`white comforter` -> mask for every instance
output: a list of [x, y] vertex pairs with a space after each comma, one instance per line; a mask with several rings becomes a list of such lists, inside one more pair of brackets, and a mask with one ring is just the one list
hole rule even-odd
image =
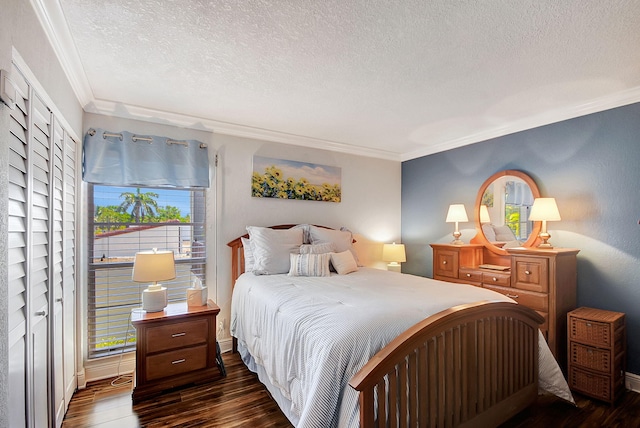
[[[286, 275], [256, 276], [251, 273], [243, 274], [237, 281], [234, 289], [232, 303], [231, 332], [264, 370], [269, 381], [290, 403], [290, 409], [283, 409], [298, 427], [358, 427], [357, 392], [347, 385], [351, 377], [377, 352], [406, 329], [433, 314], [456, 305], [484, 300], [495, 301], [511, 301], [507, 297], [489, 290], [472, 286], [438, 281], [426, 278], [361, 267], [359, 271], [346, 275], [333, 275], [329, 277], [290, 277]], [[572, 401], [570, 392], [557, 364], [540, 334], [540, 387]]]

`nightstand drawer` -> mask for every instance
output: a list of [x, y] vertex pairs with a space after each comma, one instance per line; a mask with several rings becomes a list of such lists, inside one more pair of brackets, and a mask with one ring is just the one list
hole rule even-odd
[[569, 358], [571, 363], [582, 367], [607, 373], [611, 371], [611, 350], [604, 350], [584, 345], [574, 342], [570, 342], [570, 353]]
[[190, 348], [176, 350], [150, 356], [146, 357], [146, 379], [149, 381], [206, 368], [207, 364], [207, 344]]
[[610, 323], [603, 323], [595, 321], [572, 317], [570, 317], [570, 322], [569, 329], [570, 339], [603, 347], [608, 347], [612, 344], [611, 327]]
[[580, 369], [574, 366], [570, 366], [569, 381], [569, 385], [571, 389], [588, 394], [588, 395], [608, 401], [611, 401], [613, 396], [612, 391], [612, 385], [611, 378], [608, 376], [594, 373]]
[[482, 280], [483, 284], [487, 284], [498, 285], [508, 287], [511, 285], [511, 276], [509, 275], [490, 272], [482, 272]]
[[505, 287], [495, 286], [491, 284], [484, 283], [484, 287], [503, 294], [513, 299], [517, 302], [534, 310], [548, 312], [548, 294], [543, 294], [537, 293]]
[[153, 353], [166, 350], [182, 348], [188, 346], [206, 342], [209, 332], [208, 320], [205, 318], [201, 318], [203, 319], [165, 324], [155, 327], [148, 328], [146, 338], [147, 353]]
[[525, 257], [519, 256], [513, 258], [512, 262], [513, 280], [513, 287], [525, 290], [540, 292], [548, 292], [548, 260], [534, 257]]

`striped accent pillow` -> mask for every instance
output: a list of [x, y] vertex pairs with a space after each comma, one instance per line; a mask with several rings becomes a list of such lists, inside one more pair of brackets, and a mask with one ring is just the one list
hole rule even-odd
[[330, 276], [329, 263], [330, 257], [330, 253], [318, 254], [298, 254], [292, 253], [290, 256], [290, 270], [288, 274], [290, 276]]

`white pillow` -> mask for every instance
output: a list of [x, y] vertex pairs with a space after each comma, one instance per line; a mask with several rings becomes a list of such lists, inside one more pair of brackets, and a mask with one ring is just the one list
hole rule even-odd
[[243, 245], [244, 259], [245, 272], [252, 272], [254, 269], [255, 259], [253, 255], [253, 251], [251, 247], [251, 242], [249, 238], [240, 237]]
[[313, 244], [325, 242], [329, 242], [333, 243], [336, 252], [342, 252], [352, 248], [352, 233], [348, 231], [342, 231], [331, 229], [322, 228], [311, 225], [310, 228], [310, 233], [311, 243]]
[[309, 244], [311, 243], [310, 234], [310, 225], [308, 224], [298, 224], [300, 225], [293, 226], [292, 229], [296, 229], [299, 228], [303, 230], [303, 243], [305, 244]]
[[502, 225], [504, 226], [494, 226], [496, 241], [501, 242], [511, 241], [516, 240], [516, 238], [513, 232], [507, 225]]
[[314, 244], [305, 244], [301, 245], [299, 250], [300, 254], [320, 254], [334, 252], [334, 244], [330, 242], [321, 242]]
[[355, 259], [351, 251], [347, 250], [339, 253], [331, 253], [331, 263], [339, 275], [343, 275], [359, 270]]
[[317, 276], [321, 277], [330, 276], [329, 263], [330, 257], [330, 253], [324, 253], [322, 254], [290, 254], [290, 269], [288, 275], [291, 276]]
[[496, 240], [496, 236], [494, 228], [491, 224], [485, 223], [486, 224], [482, 224], [482, 230], [486, 239], [490, 242], [495, 242]]
[[288, 273], [290, 266], [290, 253], [294, 252], [298, 252], [303, 239], [303, 229], [293, 229], [279, 230], [261, 227], [249, 226], [247, 228], [250, 237], [254, 260], [253, 272], [257, 275], [266, 275]]

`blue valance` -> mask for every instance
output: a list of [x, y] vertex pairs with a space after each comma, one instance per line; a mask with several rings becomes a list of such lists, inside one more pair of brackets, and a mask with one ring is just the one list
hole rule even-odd
[[99, 129], [90, 129], [85, 136], [83, 147], [83, 180], [94, 184], [128, 186], [169, 187], [209, 187], [209, 163], [207, 145], [195, 140], [173, 140], [165, 137], [135, 135], [125, 131], [114, 133]]

